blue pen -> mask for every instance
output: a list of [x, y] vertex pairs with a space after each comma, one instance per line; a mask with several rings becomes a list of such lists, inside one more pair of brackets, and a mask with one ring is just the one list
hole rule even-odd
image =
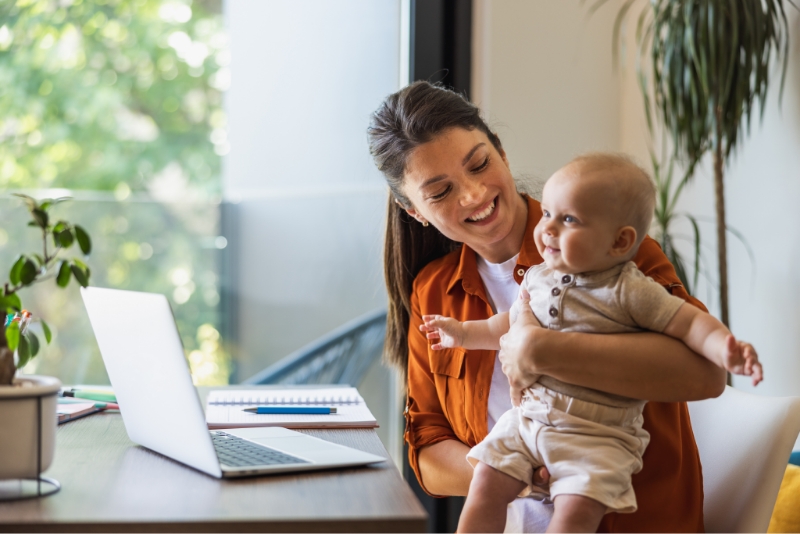
[[271, 414], [276, 415], [299, 414], [323, 414], [325, 415], [337, 413], [337, 408], [333, 407], [305, 406], [260, 406], [256, 407], [243, 409], [244, 411], [257, 414]]

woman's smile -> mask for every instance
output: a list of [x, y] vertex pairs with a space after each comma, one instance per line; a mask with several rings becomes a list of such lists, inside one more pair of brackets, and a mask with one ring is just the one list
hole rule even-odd
[[478, 225], [486, 225], [494, 221], [497, 217], [498, 210], [497, 207], [497, 203], [498, 197], [495, 197], [489, 202], [477, 210], [465, 220], [466, 222]]

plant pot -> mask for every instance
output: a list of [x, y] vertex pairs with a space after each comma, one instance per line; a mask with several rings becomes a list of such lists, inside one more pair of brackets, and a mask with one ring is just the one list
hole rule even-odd
[[54, 456], [57, 419], [57, 397], [61, 384], [57, 378], [45, 376], [30, 375], [17, 377], [12, 386], [0, 386], [0, 479], [35, 479], [50, 466]]

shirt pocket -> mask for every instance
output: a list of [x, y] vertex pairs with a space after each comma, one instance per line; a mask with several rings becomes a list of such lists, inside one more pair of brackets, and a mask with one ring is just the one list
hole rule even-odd
[[463, 440], [467, 428], [465, 408], [465, 394], [464, 365], [466, 354], [464, 349], [457, 348], [431, 351], [430, 356], [431, 367], [441, 407], [453, 430]]

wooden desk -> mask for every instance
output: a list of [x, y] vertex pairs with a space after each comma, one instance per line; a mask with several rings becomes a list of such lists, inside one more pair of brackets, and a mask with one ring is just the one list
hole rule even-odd
[[128, 438], [120, 414], [109, 413], [94, 415], [62, 425], [58, 429], [56, 454], [53, 466], [44, 474], [59, 481], [63, 488], [55, 495], [32, 500], [0, 503], [0, 531], [31, 532], [35, 531], [82, 532], [199, 532], [222, 531], [251, 532], [261, 531], [306, 532], [423, 532], [426, 527], [426, 513], [391, 462], [374, 429], [327, 430], [304, 430], [307, 434], [385, 457], [387, 461], [376, 466], [286, 475], [277, 475], [225, 481], [215, 479], [132, 443]]

